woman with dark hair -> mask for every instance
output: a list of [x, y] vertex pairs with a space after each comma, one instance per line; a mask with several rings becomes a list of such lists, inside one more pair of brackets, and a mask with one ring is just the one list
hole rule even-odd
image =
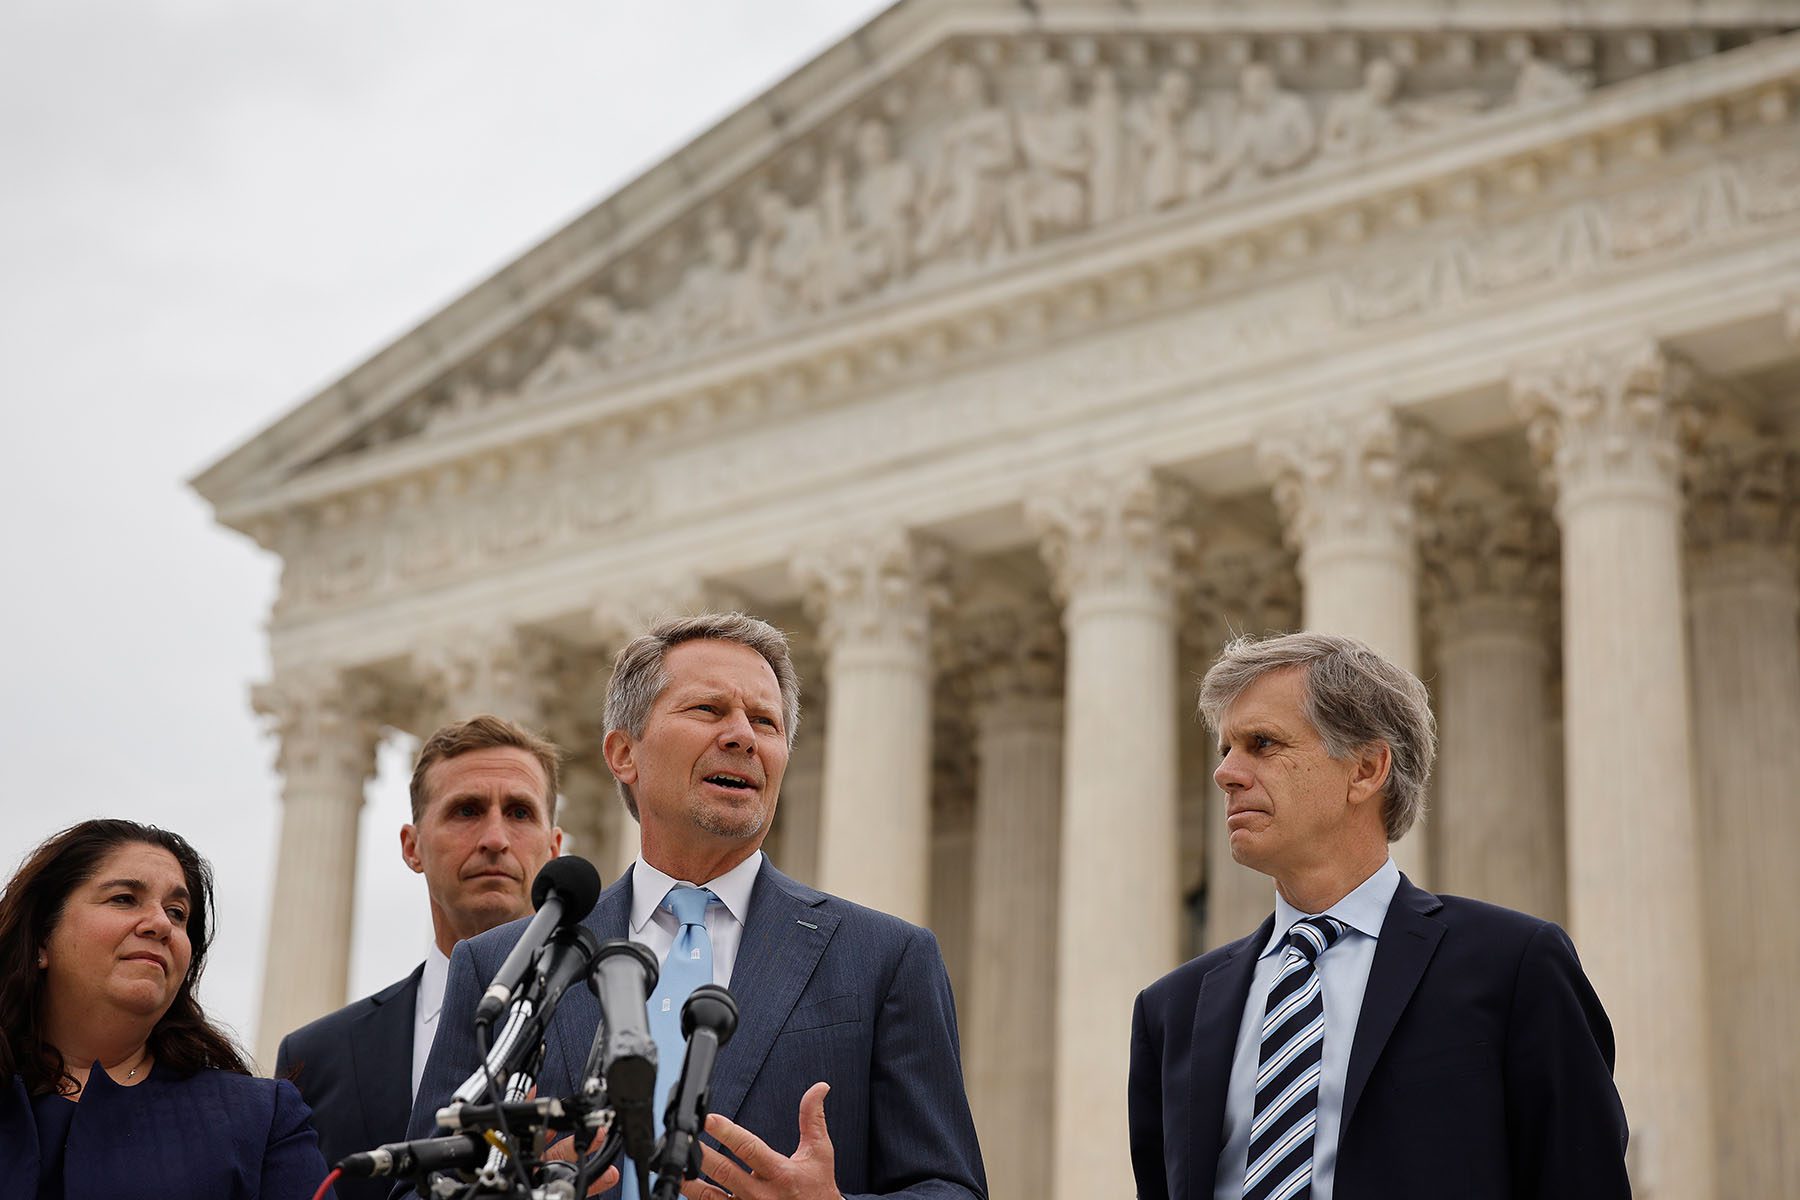
[[310, 1200], [326, 1172], [306, 1106], [290, 1082], [253, 1078], [241, 1052], [202, 1012], [195, 994], [212, 931], [212, 880], [209, 866], [182, 837], [164, 830], [121, 820], [90, 820], [56, 834], [31, 853], [0, 895], [0, 1167], [0, 1200], [107, 1200], [126, 1195], [143, 1200]]

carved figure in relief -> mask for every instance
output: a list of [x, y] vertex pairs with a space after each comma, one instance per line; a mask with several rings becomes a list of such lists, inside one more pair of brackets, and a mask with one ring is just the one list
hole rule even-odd
[[571, 312], [573, 316], [594, 338], [593, 356], [598, 366], [609, 367], [625, 366], [652, 357], [660, 347], [661, 340], [654, 323], [642, 312], [622, 308], [608, 293], [592, 293], [577, 301]]
[[566, 339], [555, 344], [547, 355], [521, 382], [521, 391], [527, 395], [553, 389], [578, 378], [592, 369], [593, 363], [589, 356]]
[[759, 228], [750, 245], [746, 270], [754, 288], [755, 302], [751, 316], [762, 327], [791, 316], [798, 311], [816, 311], [823, 307], [829, 292], [823, 280], [825, 235], [818, 213], [809, 208], [797, 208], [780, 192], [772, 188], [761, 191], [754, 202]]
[[688, 268], [665, 306], [670, 343], [677, 339], [707, 343], [742, 332], [752, 321], [747, 309], [747, 282], [740, 268], [740, 245], [736, 233], [720, 221], [708, 227], [703, 239], [705, 255]]
[[1009, 115], [989, 101], [985, 81], [976, 65], [959, 62], [951, 67], [946, 85], [952, 110], [958, 113], [943, 128], [921, 190], [920, 227], [915, 251], [920, 259], [954, 256], [985, 258], [1004, 248], [1006, 183], [1016, 158]]
[[826, 159], [822, 170], [818, 196], [818, 212], [821, 229], [820, 258], [818, 292], [821, 303], [828, 306], [855, 294], [860, 285], [859, 274], [850, 246], [849, 196], [845, 164], [841, 156], [833, 155]]
[[1151, 93], [1132, 105], [1126, 116], [1132, 170], [1139, 183], [1139, 198], [1142, 208], [1154, 210], [1170, 207], [1198, 192], [1200, 171], [1195, 151], [1210, 141], [1203, 114], [1194, 110], [1191, 84], [1186, 73], [1173, 69], [1163, 72]]
[[1559, 103], [1580, 97], [1590, 88], [1593, 78], [1589, 72], [1574, 72], [1533, 55], [1529, 55], [1521, 62], [1511, 99], [1513, 106], [1530, 107]]
[[918, 170], [911, 161], [896, 156], [890, 126], [873, 117], [859, 125], [855, 141], [860, 175], [850, 196], [855, 229], [850, 242], [859, 287], [877, 288], [905, 276], [910, 271], [914, 213], [919, 191]]
[[1218, 139], [1213, 158], [1202, 168], [1201, 191], [1211, 191], [1220, 187], [1235, 187], [1297, 168], [1317, 150], [1317, 128], [1303, 97], [1280, 88], [1272, 69], [1263, 63], [1249, 63], [1242, 70], [1238, 95], [1225, 106], [1218, 124]]
[[1052, 60], [1039, 66], [1035, 107], [1017, 114], [1018, 143], [1025, 165], [1009, 179], [1008, 206], [1016, 247], [1029, 246], [1042, 238], [1079, 228], [1087, 222], [1087, 177], [1094, 156], [1087, 116], [1073, 105], [1073, 88], [1067, 65]]
[[1117, 76], [1112, 70], [1102, 67], [1095, 71], [1091, 80], [1087, 109], [1088, 140], [1092, 148], [1088, 174], [1089, 213], [1093, 223], [1101, 224], [1112, 220], [1123, 212], [1124, 162], [1123, 109]]
[[1462, 91], [1407, 102], [1399, 99], [1402, 81], [1400, 70], [1391, 60], [1376, 58], [1367, 64], [1361, 89], [1334, 97], [1328, 106], [1320, 134], [1321, 153], [1331, 155], [1360, 153], [1397, 138], [1424, 133], [1475, 113], [1484, 105], [1484, 97], [1477, 91]]

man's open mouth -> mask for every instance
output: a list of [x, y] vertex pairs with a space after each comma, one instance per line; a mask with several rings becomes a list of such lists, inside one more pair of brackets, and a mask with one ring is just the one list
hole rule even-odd
[[704, 781], [708, 783], [737, 790], [754, 790], [755, 785], [746, 778], [738, 775], [726, 773], [716, 773], [706, 776]]

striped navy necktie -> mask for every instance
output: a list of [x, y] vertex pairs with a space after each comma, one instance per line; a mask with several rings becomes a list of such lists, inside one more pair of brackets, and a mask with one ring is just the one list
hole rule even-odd
[[1346, 924], [1330, 916], [1304, 917], [1289, 929], [1285, 954], [1268, 996], [1260, 1033], [1259, 1060], [1243, 1200], [1303, 1200], [1310, 1196], [1314, 1153], [1314, 1135], [1324, 1029], [1324, 1005], [1316, 960], [1346, 932]]

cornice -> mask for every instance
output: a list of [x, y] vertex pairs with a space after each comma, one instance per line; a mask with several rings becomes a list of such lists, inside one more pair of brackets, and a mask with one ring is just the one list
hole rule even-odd
[[[942, 45], [985, 34], [1021, 37], [1157, 30], [1198, 37], [1199, 53], [1231, 61], [1334, 53], [1332, 43], [1393, 54], [1399, 46], [1454, 47], [1457, 36], [1495, 37], [1504, 29], [1565, 30], [1571, 39], [1622, 36], [1630, 14], [1655, 61], [1659, 39], [1716, 39], [1725, 30], [1778, 28], [1782, 6], [1774, 3], [1625, 5], [1502, 4], [1444, 7], [1434, 3], [1391, 3], [1350, 23], [1334, 3], [1264, 3], [1249, 11], [1201, 5], [1050, 4], [1027, 10], [1013, 4], [912, 1], [897, 5], [475, 288], [195, 479], [195, 487], [221, 507], [221, 520], [241, 525], [248, 496], [339, 442], [346, 430], [387, 411], [631, 251], [677, 232], [711, 196], [767, 165], [909, 73]], [[1662, 21], [1682, 28], [1645, 29]], [[1755, 45], [1725, 57], [1766, 49]]]

